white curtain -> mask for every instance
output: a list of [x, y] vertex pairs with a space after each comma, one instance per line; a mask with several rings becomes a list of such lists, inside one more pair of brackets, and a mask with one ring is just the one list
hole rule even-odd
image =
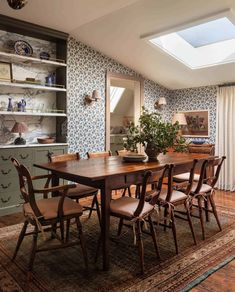
[[217, 186], [220, 189], [226, 190], [235, 191], [235, 86], [230, 86], [228, 87], [222, 87], [218, 88], [217, 97], [217, 111], [216, 134], [216, 154], [220, 156], [226, 155], [226, 159], [221, 171], [221, 172]]

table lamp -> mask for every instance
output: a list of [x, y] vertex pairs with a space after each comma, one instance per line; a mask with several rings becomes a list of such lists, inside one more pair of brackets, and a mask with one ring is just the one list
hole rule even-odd
[[28, 128], [26, 124], [22, 122], [15, 122], [15, 123], [11, 131], [13, 133], [19, 133], [19, 137], [16, 138], [14, 142], [15, 145], [24, 145], [26, 144], [26, 140], [23, 138], [22, 137], [22, 133], [24, 133], [28, 131]]
[[178, 134], [180, 137], [182, 134], [182, 126], [188, 125], [187, 124], [187, 120], [186, 122], [185, 114], [183, 113], [175, 113], [173, 117], [173, 124], [177, 122], [179, 123], [180, 128]]

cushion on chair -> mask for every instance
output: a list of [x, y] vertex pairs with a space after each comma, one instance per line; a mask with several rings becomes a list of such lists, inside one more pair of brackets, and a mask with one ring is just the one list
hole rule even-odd
[[[182, 192], [177, 190], [173, 190], [171, 198], [170, 203], [173, 203], [187, 198], [187, 195]], [[160, 194], [159, 199], [165, 201], [167, 196], [167, 190], [163, 190]]]
[[[202, 184], [202, 186], [199, 193], [202, 194], [209, 192], [213, 189], [212, 188], [210, 185], [206, 184]], [[198, 183], [193, 183], [192, 189], [191, 192], [194, 192], [196, 190], [197, 184]]]
[[[58, 204], [61, 197], [53, 197], [53, 198], [37, 200], [37, 205], [39, 209], [43, 216], [46, 220], [55, 218], [59, 215], [57, 215], [58, 208]], [[64, 215], [82, 214], [82, 206], [72, 200], [68, 198], [65, 198], [63, 207]], [[24, 213], [27, 214], [33, 214], [33, 211], [29, 203], [25, 203], [23, 206]]]
[[67, 196], [72, 198], [79, 197], [84, 197], [90, 195], [94, 195], [98, 190], [95, 188], [80, 184], [76, 184], [76, 187], [74, 188], [69, 189], [67, 195]]
[[[110, 206], [111, 213], [131, 218], [134, 217], [134, 213], [137, 208], [138, 204], [139, 204], [139, 200], [135, 198], [127, 197], [121, 197], [121, 198], [114, 200], [111, 201]], [[139, 217], [142, 217], [154, 209], [154, 206], [150, 205], [147, 201], [146, 203], [145, 201], [143, 209]]]
[[[173, 178], [173, 180], [177, 182], [188, 181], [190, 176], [190, 174], [188, 171], [187, 173], [179, 174], [180, 175], [175, 175]], [[200, 175], [198, 174], [194, 174], [194, 181], [199, 181]]]

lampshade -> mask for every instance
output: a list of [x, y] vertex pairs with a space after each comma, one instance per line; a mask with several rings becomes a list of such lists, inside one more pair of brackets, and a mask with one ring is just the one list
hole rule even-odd
[[100, 99], [101, 98], [100, 94], [98, 90], [93, 90], [92, 95], [92, 99], [95, 100]]
[[165, 97], [160, 97], [158, 101], [158, 105], [166, 105], [167, 103]]
[[173, 124], [177, 122], [178, 120], [179, 124], [180, 125], [187, 125], [187, 120], [186, 122], [185, 114], [183, 113], [175, 113], [173, 117]]
[[15, 122], [15, 123], [11, 131], [13, 133], [24, 133], [28, 131], [28, 129], [27, 125], [23, 122]]

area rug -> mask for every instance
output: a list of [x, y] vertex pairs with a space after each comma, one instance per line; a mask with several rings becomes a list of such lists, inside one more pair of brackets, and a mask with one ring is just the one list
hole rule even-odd
[[[198, 219], [193, 220], [198, 242], [197, 246], [194, 245], [187, 221], [177, 220], [177, 233], [180, 253], [175, 255], [174, 243], [171, 230], [164, 231], [161, 226], [157, 226], [157, 234], [161, 258], [160, 262], [156, 257], [154, 247], [150, 236], [144, 235], [145, 261], [145, 273], [142, 277], [138, 274], [139, 266], [137, 248], [133, 246], [133, 238], [131, 230], [126, 228], [120, 238], [116, 238], [117, 226], [117, 220], [111, 220], [111, 232], [110, 255], [111, 267], [108, 272], [103, 272], [101, 268], [101, 257], [95, 265], [94, 260], [99, 232], [99, 226], [95, 215], [88, 221], [86, 214], [82, 217], [82, 222], [89, 255], [89, 272], [85, 273], [80, 246], [37, 254], [34, 266], [33, 278], [31, 282], [27, 283], [26, 270], [31, 244], [31, 238], [26, 236], [15, 262], [10, 262], [21, 226], [21, 224], [0, 228], [0, 291], [98, 291], [180, 291], [186, 287], [196, 279], [222, 262], [235, 254], [235, 211], [227, 208], [219, 208], [219, 213], [222, 225], [224, 231], [220, 232], [212, 215], [210, 222], [206, 222], [206, 240], [202, 242], [200, 224]], [[75, 229], [72, 229], [72, 236], [76, 236]], [[43, 245], [43, 240], [39, 243]]]

